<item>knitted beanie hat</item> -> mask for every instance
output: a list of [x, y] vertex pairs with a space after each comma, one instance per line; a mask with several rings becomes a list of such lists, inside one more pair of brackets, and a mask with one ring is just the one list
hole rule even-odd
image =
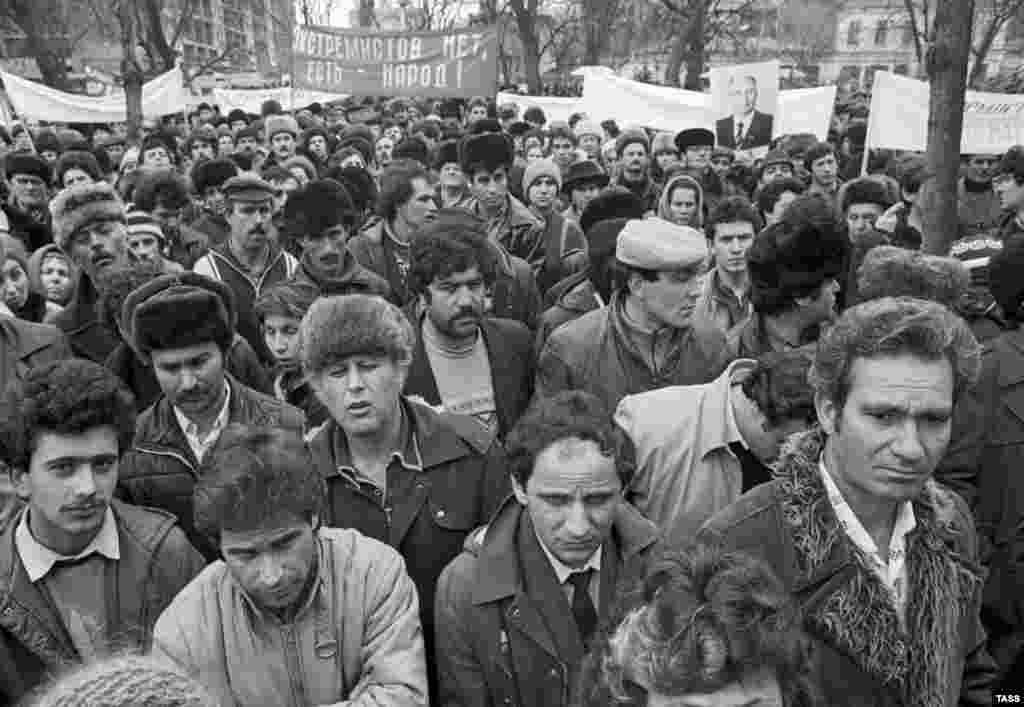
[[133, 209], [127, 213], [126, 222], [129, 237], [133, 236], [150, 235], [154, 237], [162, 243], [165, 239], [162, 229], [155, 219], [149, 212], [137, 209]]
[[557, 183], [559, 193], [562, 188], [562, 176], [559, 168], [551, 159], [540, 159], [528, 165], [525, 170], [522, 185], [523, 194], [527, 195], [532, 184], [540, 177], [549, 177]]
[[126, 705], [144, 705], [148, 707], [216, 707], [216, 702], [202, 686], [171, 665], [149, 658], [132, 656], [116, 658], [90, 665], [61, 679], [48, 690], [37, 703], [37, 707], [122, 707]]
[[265, 119], [265, 132], [266, 138], [269, 142], [277, 133], [290, 133], [293, 137], [297, 139], [299, 135], [299, 128], [295, 119], [289, 115], [268, 115]]

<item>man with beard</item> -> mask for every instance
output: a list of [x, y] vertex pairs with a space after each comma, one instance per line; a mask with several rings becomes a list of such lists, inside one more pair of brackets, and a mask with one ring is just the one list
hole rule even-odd
[[710, 253], [703, 232], [652, 217], [628, 221], [618, 235], [615, 256], [614, 292], [608, 306], [590, 312], [552, 331], [539, 358], [536, 395], [543, 398], [567, 390], [579, 389], [595, 394], [612, 410], [624, 396], [670, 385], [690, 385], [710, 382], [723, 371], [728, 361], [724, 332], [694, 318]]
[[251, 156], [255, 156], [260, 146], [260, 132], [258, 126], [250, 125], [240, 129], [236, 134], [236, 153], [243, 153]]
[[391, 291], [393, 302], [403, 307], [411, 297], [407, 284], [410, 265], [410, 245], [417, 230], [434, 215], [437, 209], [435, 188], [431, 185], [430, 176], [425, 167], [411, 160], [399, 160], [386, 167], [380, 175], [380, 188], [377, 199], [377, 218], [371, 221], [349, 243], [350, 252], [361, 265], [387, 281]]
[[269, 115], [265, 120], [264, 127], [268, 149], [270, 154], [264, 167], [274, 164], [281, 165], [296, 154], [296, 141], [299, 134], [298, 124], [291, 115]]
[[7, 202], [0, 205], [7, 222], [10, 235], [20, 240], [25, 246], [26, 251], [33, 252], [53, 240], [48, 214], [46, 210], [52, 171], [43, 159], [32, 153], [9, 153], [2, 163], [9, 195]]
[[298, 261], [278, 245], [276, 231], [271, 222], [274, 189], [270, 184], [253, 174], [242, 174], [226, 181], [223, 190], [228, 204], [226, 218], [231, 229], [230, 236], [224, 244], [211, 250], [197, 261], [193, 269], [196, 273], [226, 283], [233, 293], [238, 317], [238, 332], [268, 364], [272, 359], [264, 344], [254, 306], [255, 301], [264, 290], [278, 283], [292, 278], [298, 269]]
[[331, 296], [355, 293], [376, 294], [386, 298], [392, 296], [387, 281], [360, 264], [347, 244], [358, 216], [350, 195], [344, 186], [332, 179], [324, 179], [315, 181], [295, 192], [286, 203], [283, 215], [283, 228], [286, 239], [296, 242], [301, 249], [300, 265], [292, 281], [296, 285], [313, 291], [316, 296]]
[[113, 265], [127, 263], [127, 232], [125, 207], [112, 186], [103, 181], [62, 190], [50, 203], [55, 242], [77, 267], [80, 274], [74, 297], [64, 310], [53, 318], [52, 323], [66, 333], [74, 355], [102, 364], [118, 344], [118, 337], [101, 323], [97, 312], [98, 294], [96, 287], [97, 277]]
[[25, 697], [60, 671], [120, 651], [148, 651], [155, 620], [177, 593], [202, 570], [204, 562], [168, 513], [129, 506], [112, 498], [119, 475], [118, 457], [131, 435], [134, 413], [132, 396], [112, 372], [93, 362], [70, 358], [31, 369], [22, 388], [9, 390], [0, 415], [0, 456], [19, 499], [16, 514], [0, 533], [0, 596], [4, 596], [4, 609], [0, 616], [0, 704], [22, 704]]
[[649, 141], [644, 131], [632, 130], [622, 132], [616, 141], [616, 155], [619, 165], [620, 173], [616, 183], [630, 190], [643, 201], [646, 210], [653, 213], [657, 208], [660, 197], [660, 190], [657, 185], [648, 175], [650, 147]]
[[133, 503], [173, 512], [195, 546], [209, 560], [217, 559], [217, 547], [196, 531], [193, 518], [192, 493], [207, 453], [216, 445], [223, 430], [232, 423], [283, 427], [301, 433], [305, 416], [295, 408], [245, 386], [226, 373], [225, 360], [235, 335], [228, 287], [221, 283], [187, 272], [180, 275], [163, 275], [134, 290], [123, 303], [121, 324], [138, 358], [151, 365], [163, 394], [137, 418], [133, 447], [124, 455], [120, 486], [123, 497]]
[[532, 393], [534, 366], [531, 333], [521, 322], [484, 316], [486, 293], [494, 285], [496, 261], [483, 232], [468, 227], [425, 233], [413, 242], [411, 253], [410, 289], [418, 299], [410, 314], [419, 336], [403, 392], [451, 412], [473, 416], [491, 431], [502, 437], [508, 433], [528, 404]]

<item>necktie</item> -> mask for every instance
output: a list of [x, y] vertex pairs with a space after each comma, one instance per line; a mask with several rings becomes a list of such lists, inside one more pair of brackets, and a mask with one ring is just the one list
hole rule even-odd
[[573, 593], [571, 609], [579, 631], [583, 644], [587, 646], [596, 628], [598, 618], [596, 609], [589, 593], [589, 585], [593, 572], [592, 568], [584, 571], [573, 572], [566, 581], [573, 587]]
[[735, 141], [737, 148], [742, 142], [744, 134], [744, 124], [740, 121], [737, 126]]

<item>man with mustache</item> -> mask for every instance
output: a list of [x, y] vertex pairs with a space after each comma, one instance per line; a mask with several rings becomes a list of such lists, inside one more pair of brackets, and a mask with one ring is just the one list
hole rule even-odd
[[11, 499], [17, 513], [0, 533], [0, 685], [0, 704], [16, 704], [58, 671], [120, 651], [147, 651], [156, 617], [205, 564], [170, 515], [121, 503], [113, 498], [118, 476], [118, 456], [131, 435], [134, 416], [132, 396], [112, 372], [88, 360], [68, 359], [32, 368], [20, 389], [10, 389], [0, 411], [0, 455], [18, 500]]
[[615, 142], [616, 156], [618, 161], [619, 175], [615, 183], [628, 189], [643, 201], [645, 207], [648, 212], [655, 212], [660, 199], [660, 188], [649, 175], [650, 151], [650, 142], [646, 134], [641, 130], [629, 130], [621, 133]]
[[482, 707], [490, 705], [537, 705], [567, 707], [597, 625], [611, 613], [617, 580], [643, 571], [657, 550], [658, 529], [622, 498], [629, 455], [604, 406], [593, 395], [572, 390], [539, 402], [523, 415], [507, 442], [514, 497], [507, 498], [486, 527], [472, 534], [463, 552], [445, 568], [438, 582], [436, 601], [436, 637], [440, 682], [439, 706]]
[[624, 396], [670, 385], [692, 385], [711, 382], [724, 370], [729, 360], [724, 332], [695, 317], [710, 254], [703, 232], [651, 216], [628, 221], [617, 236], [611, 300], [607, 304], [553, 330], [539, 356], [536, 395], [543, 398], [565, 390], [580, 389], [594, 394], [612, 410]]
[[119, 337], [102, 324], [97, 311], [99, 296], [96, 286], [98, 276], [113, 266], [126, 264], [128, 259], [126, 213], [124, 205], [112, 186], [103, 181], [74, 187], [60, 191], [50, 204], [55, 242], [79, 269], [80, 275], [74, 298], [50, 322], [66, 333], [74, 355], [102, 364], [119, 343]]
[[411, 252], [410, 287], [417, 299], [410, 307], [413, 321], [418, 333], [417, 343], [404, 389], [406, 395], [417, 396], [450, 412], [470, 415], [501, 436], [507, 434], [528, 405], [532, 391], [534, 364], [531, 332], [519, 321], [485, 316], [486, 300], [495, 280], [496, 259], [483, 231], [467, 225], [454, 228], [426, 228], [413, 243]]
[[223, 244], [212, 249], [195, 263], [193, 270], [197, 273], [226, 284], [232, 292], [238, 317], [237, 331], [268, 364], [273, 361], [264, 343], [254, 305], [256, 298], [269, 287], [292, 278], [298, 269], [298, 260], [280, 247], [272, 220], [274, 187], [254, 174], [246, 173], [226, 180], [222, 189], [227, 202], [226, 219], [232, 232]]
[[192, 491], [201, 474], [204, 458], [217, 443], [223, 430], [232, 423], [276, 426], [302, 432], [305, 418], [298, 409], [250, 389], [226, 373], [226, 358], [234, 338], [234, 319], [230, 305], [231, 293], [226, 284], [187, 272], [177, 275], [162, 275], [133, 291], [122, 305], [121, 325], [138, 358], [151, 365], [163, 394], [138, 417], [132, 448], [124, 456], [120, 487], [124, 498], [140, 505], [162, 509], [175, 514], [192, 542], [209, 561], [217, 558], [217, 547], [194, 529]]

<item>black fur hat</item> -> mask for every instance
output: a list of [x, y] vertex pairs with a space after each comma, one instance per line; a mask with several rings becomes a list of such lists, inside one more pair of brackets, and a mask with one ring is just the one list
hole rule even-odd
[[473, 170], [474, 166], [481, 166], [489, 171], [493, 171], [503, 166], [510, 169], [514, 160], [514, 146], [510, 136], [500, 133], [482, 133], [484, 134], [466, 136], [459, 144], [459, 161], [464, 171], [469, 175]]
[[459, 142], [455, 140], [447, 140], [438, 145], [433, 167], [439, 172], [444, 165], [451, 163], [461, 164], [459, 157]]
[[320, 179], [312, 182], [290, 195], [283, 210], [283, 223], [285, 232], [294, 239], [305, 236], [317, 237], [327, 229], [340, 224], [350, 228], [354, 225], [356, 218], [355, 206], [351, 196], [343, 184], [333, 179]]
[[604, 190], [591, 200], [581, 215], [579, 225], [587, 237], [593, 225], [601, 221], [615, 218], [636, 219], [643, 218], [646, 211], [643, 201], [630, 190], [620, 186], [614, 186]]
[[122, 306], [122, 320], [128, 340], [138, 356], [148, 362], [150, 351], [183, 348], [213, 341], [225, 352], [234, 338], [236, 314], [232, 292], [227, 285], [198, 274], [186, 271], [182, 273], [158, 277], [130, 293]]

